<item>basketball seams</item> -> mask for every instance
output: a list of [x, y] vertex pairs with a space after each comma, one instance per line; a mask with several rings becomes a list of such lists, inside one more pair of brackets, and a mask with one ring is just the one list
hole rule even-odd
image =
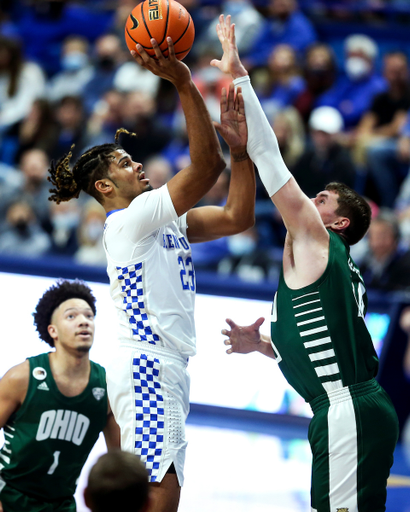
[[[155, 0], [153, 4], [158, 4], [159, 10], [151, 15], [150, 4], [149, 0], [145, 0], [133, 9], [125, 25], [125, 37], [127, 45], [130, 50], [134, 50], [133, 44], [140, 44], [147, 52], [151, 57], [155, 58], [155, 53], [150, 43], [150, 39], [155, 38], [164, 57], [168, 57], [169, 53], [166, 39], [169, 35], [172, 38], [176, 57], [181, 60], [190, 52], [194, 38], [195, 30], [192, 18], [189, 12], [180, 4], [176, 1], [172, 0]], [[132, 31], [133, 27], [137, 30]], [[164, 11], [167, 13], [164, 17]], [[185, 21], [185, 28], [183, 24]]]

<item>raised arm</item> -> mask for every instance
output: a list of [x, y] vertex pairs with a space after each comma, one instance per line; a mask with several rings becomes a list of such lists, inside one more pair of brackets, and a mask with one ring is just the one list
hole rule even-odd
[[287, 168], [280, 153], [277, 139], [263, 111], [259, 101], [253, 89], [247, 72], [240, 60], [235, 42], [235, 26], [230, 22], [230, 15], [225, 19], [222, 14], [216, 30], [224, 51], [222, 60], [214, 60], [210, 63], [226, 73], [230, 73], [236, 86], [241, 87], [245, 103], [245, 111], [248, 129], [248, 139], [247, 148], [249, 155], [257, 167], [262, 181], [269, 195], [281, 214], [289, 234], [293, 240], [300, 237], [305, 238], [307, 234], [316, 236], [325, 242], [328, 240], [328, 236], [317, 210], [311, 200], [303, 193]]
[[214, 124], [230, 148], [231, 166], [231, 177], [227, 201], [224, 207], [208, 206], [191, 209], [188, 213], [187, 219], [188, 227], [188, 235], [190, 242], [203, 242], [241, 232], [254, 225], [255, 193], [256, 189], [255, 176], [253, 164], [246, 151], [247, 135], [247, 130], [244, 107], [244, 103], [240, 88], [238, 88], [236, 95], [234, 85], [231, 84], [228, 94], [224, 88], [221, 97], [221, 123]]
[[151, 40], [156, 55], [156, 59], [150, 57], [141, 46], [137, 45], [138, 53], [132, 52], [135, 59], [140, 65], [157, 75], [172, 82], [177, 89], [185, 117], [189, 141], [191, 164], [181, 171], [168, 182], [168, 187], [176, 212], [180, 216], [198, 203], [198, 202], [214, 184], [225, 166], [221, 148], [211, 119], [202, 97], [192, 80], [189, 68], [176, 58], [171, 38], [167, 38], [169, 53], [169, 57], [165, 58], [154, 39]]

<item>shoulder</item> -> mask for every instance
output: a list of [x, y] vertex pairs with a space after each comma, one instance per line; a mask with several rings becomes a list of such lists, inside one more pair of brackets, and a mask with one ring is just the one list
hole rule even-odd
[[0, 386], [4, 389], [4, 387], [8, 387], [14, 394], [18, 394], [23, 391], [26, 392], [28, 387], [30, 375], [30, 368], [29, 361], [27, 360], [15, 366], [8, 370], [5, 375], [1, 378], [0, 382]]

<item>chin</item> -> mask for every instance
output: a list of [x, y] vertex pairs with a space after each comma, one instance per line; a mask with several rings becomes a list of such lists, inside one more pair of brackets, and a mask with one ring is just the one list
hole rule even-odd
[[78, 347], [77, 348], [77, 352], [82, 353], [89, 353], [89, 352], [91, 348], [91, 346], [87, 346], [83, 345]]

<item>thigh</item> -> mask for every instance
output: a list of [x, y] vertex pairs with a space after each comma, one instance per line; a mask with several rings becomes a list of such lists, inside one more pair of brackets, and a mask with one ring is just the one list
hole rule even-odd
[[398, 439], [399, 429], [397, 416], [390, 399], [381, 387], [377, 392], [354, 399], [358, 428], [358, 503], [360, 512], [384, 512], [387, 492], [387, 481], [393, 461], [394, 450]]

